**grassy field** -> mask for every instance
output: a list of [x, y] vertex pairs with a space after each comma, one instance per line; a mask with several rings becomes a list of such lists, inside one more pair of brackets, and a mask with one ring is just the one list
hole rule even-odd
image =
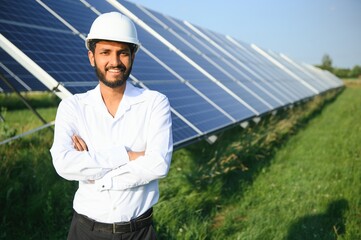
[[[214, 146], [202, 141], [175, 152], [169, 176], [160, 183], [161, 198], [155, 209], [155, 222], [160, 239], [311, 239], [337, 239], [348, 240], [361, 239], [361, 144], [361, 85], [352, 82], [336, 99], [331, 93], [317, 98], [304, 104], [265, 118], [258, 124], [253, 124], [247, 129], [235, 128], [220, 134]], [[71, 216], [71, 206], [76, 183], [64, 181], [57, 176], [52, 166], [48, 150], [52, 141], [52, 132], [48, 130], [42, 131], [0, 147], [0, 239], [65, 239]], [[41, 125], [40, 121], [31, 118], [31, 114], [28, 110], [2, 111], [6, 121], [0, 128], [0, 140], [13, 135]], [[49, 121], [53, 120], [56, 108], [47, 106], [38, 110]]]
[[360, 89], [348, 89], [332, 104], [328, 106], [276, 152], [275, 156], [271, 158], [269, 166], [263, 168], [261, 172], [249, 187], [248, 185], [242, 194], [236, 194], [230, 204], [222, 208], [217, 214], [223, 220], [219, 225], [220, 239], [351, 239], [361, 239], [361, 175], [360, 171], [361, 163], [361, 94]]

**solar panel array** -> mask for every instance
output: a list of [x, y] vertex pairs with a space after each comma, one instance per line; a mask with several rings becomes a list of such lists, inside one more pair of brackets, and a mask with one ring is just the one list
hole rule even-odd
[[[112, 11], [119, 11], [131, 18], [137, 24], [138, 36], [142, 45], [137, 55], [130, 78], [134, 85], [159, 91], [167, 95], [172, 107], [173, 128], [175, 148], [228, 127], [262, 115], [333, 89], [342, 87], [343, 83], [333, 75], [309, 65], [295, 62], [284, 55], [264, 50], [254, 45], [247, 44], [229, 36], [222, 35], [207, 29], [162, 14], [127, 1], [71, 0], [23, 0], [17, 1], [3, 0], [0, 16], [0, 72], [20, 91], [44, 90], [49, 89], [55, 92], [61, 98], [88, 90], [97, 85], [98, 81], [88, 61], [84, 40], [94, 19], [101, 13]], [[0, 91], [6, 92], [10, 90], [0, 81]]]

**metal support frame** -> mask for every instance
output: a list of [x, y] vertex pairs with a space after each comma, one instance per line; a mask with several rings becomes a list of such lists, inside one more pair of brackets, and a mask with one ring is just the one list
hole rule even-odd
[[[18, 95], [24, 104], [38, 117], [43, 124], [47, 124], [46, 120], [33, 108], [21, 94], [10, 82], [11, 81], [8, 81], [4, 75], [0, 72], [0, 79], [4, 81], [7, 86]], [[1, 118], [3, 119], [2, 116]]]

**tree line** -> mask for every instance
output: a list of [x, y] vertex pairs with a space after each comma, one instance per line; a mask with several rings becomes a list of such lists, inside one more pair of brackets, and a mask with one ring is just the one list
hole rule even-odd
[[332, 66], [332, 61], [331, 57], [327, 54], [325, 54], [322, 59], [322, 61], [321, 65], [316, 65], [316, 67], [326, 70], [327, 70], [335, 75], [340, 78], [361, 78], [361, 66], [359, 65], [355, 65], [352, 69], [346, 68], [337, 68]]

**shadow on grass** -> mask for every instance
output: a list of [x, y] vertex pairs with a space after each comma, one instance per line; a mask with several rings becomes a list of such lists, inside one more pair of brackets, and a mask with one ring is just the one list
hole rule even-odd
[[[218, 140], [211, 146], [205, 141], [201, 141], [182, 149], [176, 156], [186, 155], [186, 158], [173, 159], [172, 168], [176, 169], [166, 181], [168, 187], [162, 189], [162, 200], [157, 209], [160, 216], [157, 220], [160, 239], [174, 239], [181, 237], [188, 239], [212, 239], [213, 234], [217, 235], [218, 229], [232, 232], [234, 230], [224, 228], [225, 220], [222, 215], [222, 209], [242, 198], [245, 189], [251, 187], [257, 176], [271, 164], [271, 160], [275, 153], [280, 148], [294, 135], [306, 126], [308, 122], [321, 113], [325, 106], [334, 101], [338, 94], [334, 93], [327, 96], [316, 98], [306, 103], [297, 105], [290, 109], [279, 110], [277, 114], [264, 116], [261, 122], [257, 124], [251, 121], [248, 128], [235, 127], [217, 134]], [[178, 232], [185, 229], [190, 236], [182, 235]], [[203, 223], [198, 225], [191, 222]]]
[[348, 201], [344, 199], [339, 199], [341, 200], [334, 201], [329, 204], [327, 209], [325, 213], [319, 214], [311, 214], [303, 217], [294, 222], [290, 228], [286, 240], [305, 240], [303, 239], [332, 240], [336, 239], [345, 233], [345, 223], [344, 214], [349, 206]]
[[277, 115], [266, 115], [261, 122], [257, 124], [250, 120], [250, 127], [245, 129], [235, 127], [218, 134], [218, 139], [215, 144], [210, 145], [205, 141], [199, 142], [187, 147], [195, 163], [195, 167], [192, 174], [188, 178], [189, 182], [197, 186], [202, 191], [208, 191], [211, 184], [215, 181], [220, 181], [223, 186], [220, 194], [223, 199], [228, 199], [234, 195], [241, 196], [245, 186], [250, 186], [258, 174], [270, 165], [270, 161], [273, 157], [278, 149], [282, 147], [289, 139], [299, 131], [307, 126], [310, 121], [321, 113], [325, 106], [335, 101], [338, 95], [336, 92], [323, 98], [319, 97], [305, 104], [301, 104], [291, 109], [287, 109], [279, 110]]

